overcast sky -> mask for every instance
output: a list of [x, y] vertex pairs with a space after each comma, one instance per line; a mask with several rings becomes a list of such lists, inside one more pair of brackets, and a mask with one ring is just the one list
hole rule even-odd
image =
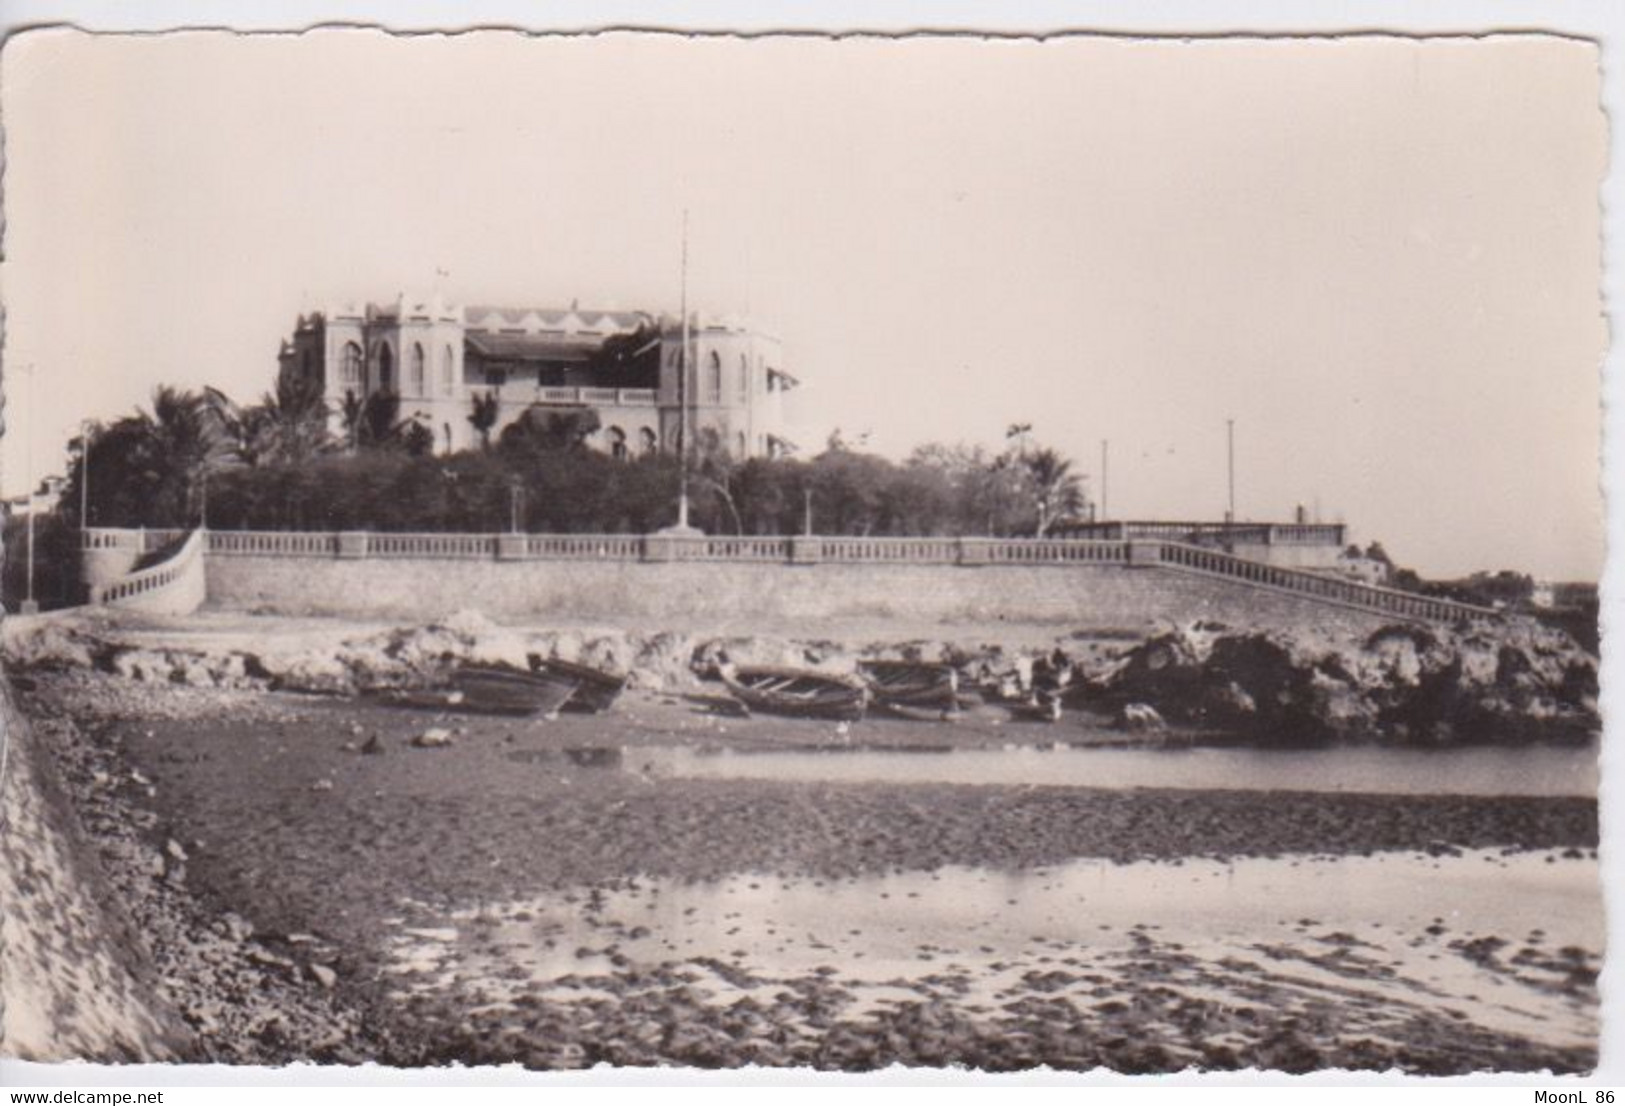
[[1603, 561], [1597, 455], [1601, 316], [1598, 188], [1608, 155], [1593, 47], [1539, 36], [1485, 40], [862, 40], [476, 36], [403, 38], [337, 29], [294, 36], [182, 35], [127, 39], [42, 31], [9, 41], [0, 64], [5, 133], [6, 491], [22, 489], [28, 437], [36, 476], [62, 469], [62, 445], [82, 417], [116, 418], [165, 381], [253, 398], [272, 384], [277, 346], [299, 311], [332, 300], [441, 290], [455, 302], [676, 308], [683, 209], [690, 210], [690, 296], [702, 309], [747, 313], [784, 339], [809, 448], [837, 425], [895, 456], [926, 440], [1001, 442], [1013, 421], [1071, 454], [1099, 491], [1100, 441], [1109, 439], [1112, 516], [1219, 518], [1226, 502], [1225, 420], [1235, 419], [1238, 515], [1286, 519], [1298, 503], [1431, 574], [1510, 566], [1557, 578], [1594, 578]]

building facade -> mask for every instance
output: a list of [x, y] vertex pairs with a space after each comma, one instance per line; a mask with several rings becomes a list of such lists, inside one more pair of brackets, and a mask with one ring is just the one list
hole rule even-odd
[[618, 457], [679, 448], [686, 419], [698, 448], [726, 452], [737, 459], [780, 456], [796, 448], [786, 433], [784, 395], [799, 383], [784, 367], [782, 345], [776, 338], [734, 320], [691, 317], [686, 362], [681, 318], [647, 312], [448, 305], [438, 298], [415, 300], [402, 297], [393, 302], [344, 305], [301, 316], [280, 354], [282, 369], [320, 382], [338, 433], [343, 433], [346, 403], [386, 392], [399, 398], [399, 419], [417, 422], [432, 433], [439, 453], [478, 447], [483, 435], [470, 420], [477, 400], [495, 403], [496, 417], [488, 432], [492, 441], [527, 414], [594, 411], [601, 426], [588, 443]]
[[1342, 523], [1308, 523], [1300, 510], [1298, 519], [1290, 523], [1145, 520], [1103, 521], [1066, 521], [1051, 527], [1050, 537], [1119, 541], [1150, 540], [1174, 541], [1213, 549], [1248, 559], [1283, 567], [1346, 577], [1379, 586], [1388, 582], [1388, 565], [1360, 553], [1348, 544], [1348, 527]]

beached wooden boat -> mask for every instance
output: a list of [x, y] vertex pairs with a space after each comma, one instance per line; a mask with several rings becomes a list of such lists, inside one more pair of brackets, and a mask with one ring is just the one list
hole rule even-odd
[[859, 662], [859, 672], [868, 684], [873, 702], [893, 714], [917, 720], [940, 720], [958, 713], [960, 709], [958, 672], [950, 665], [940, 663], [877, 660]]
[[562, 707], [565, 711], [586, 713], [598, 713], [609, 710], [627, 685], [627, 675], [618, 675], [586, 665], [554, 659], [543, 658], [537, 654], [529, 654], [527, 658], [533, 673], [550, 676], [561, 681], [574, 682], [577, 686], [575, 691]]
[[384, 698], [393, 705], [429, 710], [519, 716], [547, 715], [557, 712], [577, 691], [579, 682], [547, 674], [536, 674], [496, 665], [463, 665], [454, 671], [444, 685], [438, 687], [385, 692]]
[[725, 664], [717, 672], [730, 692], [747, 710], [795, 716], [856, 720], [863, 717], [869, 697], [868, 685], [860, 677], [837, 675], [810, 670], [780, 667], [754, 667], [736, 668]]
[[1059, 691], [1040, 689], [1021, 699], [1009, 700], [1003, 704], [1010, 712], [1012, 717], [1019, 720], [1052, 723], [1059, 722], [1062, 716], [1062, 700]]

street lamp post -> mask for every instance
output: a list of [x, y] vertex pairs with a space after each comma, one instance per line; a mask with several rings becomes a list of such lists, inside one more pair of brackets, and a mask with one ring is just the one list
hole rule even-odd
[[680, 307], [682, 318], [679, 387], [679, 513], [677, 528], [684, 531], [689, 530], [688, 465], [689, 438], [688, 415], [688, 383], [690, 371], [690, 326], [687, 301], [688, 214], [686, 208], [683, 215], [683, 228]]
[[1101, 521], [1105, 521], [1109, 516], [1108, 483], [1109, 469], [1109, 440], [1101, 440], [1101, 477], [1100, 510]]
[[21, 614], [33, 614], [38, 612], [38, 605], [35, 599], [35, 510], [36, 502], [32, 451], [34, 380], [34, 366], [30, 364], [22, 369], [28, 381], [24, 412], [25, 435], [24, 440], [27, 489], [26, 574], [26, 597], [19, 609]]
[[1235, 518], [1235, 479], [1234, 456], [1234, 431], [1235, 419], [1227, 419], [1227, 463], [1228, 485], [1228, 509], [1226, 513], [1226, 522], [1234, 524]]
[[37, 502], [32, 485], [29, 486], [28, 499], [27, 535], [26, 539], [27, 551], [27, 590], [26, 597], [21, 607], [21, 613], [28, 614], [37, 613], [38, 605], [34, 597], [35, 563], [35, 507]]

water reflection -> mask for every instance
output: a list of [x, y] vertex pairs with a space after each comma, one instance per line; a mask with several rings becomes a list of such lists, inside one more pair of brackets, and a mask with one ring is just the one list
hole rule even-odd
[[620, 747], [576, 747], [560, 749], [521, 749], [507, 753], [508, 759], [517, 762], [553, 766], [567, 765], [579, 768], [619, 770], [623, 768], [627, 751]]
[[1357, 746], [1312, 750], [1280, 750], [1201, 748], [1173, 751], [1147, 749], [1010, 746], [993, 749], [948, 748], [711, 750], [677, 747], [627, 749], [621, 763], [626, 769], [648, 776], [860, 783], [864, 782], [1041, 785], [1118, 788], [1232, 789], [1437, 794], [1595, 797], [1598, 784], [1597, 747], [1587, 746], [1488, 747], [1429, 750]]
[[987, 1011], [1036, 991], [1093, 1003], [1104, 993], [1131, 997], [1150, 984], [1240, 1005], [1258, 1002], [1266, 987], [1275, 1006], [1321, 1010], [1334, 991], [1346, 1018], [1369, 1019], [1372, 1032], [1402, 1016], [1468, 1010], [1474, 1024], [1565, 1044], [1595, 1040], [1595, 990], [1574, 982], [1576, 972], [1594, 972], [1604, 937], [1598, 870], [1594, 859], [1478, 851], [1441, 859], [1416, 854], [1116, 865], [1092, 860], [1019, 871], [961, 867], [839, 880], [747, 874], [702, 884], [649, 878], [465, 911], [435, 920], [461, 934], [447, 941], [441, 929], [402, 929], [393, 945], [397, 974], [432, 988], [462, 976], [520, 995], [543, 991], [551, 1001], [573, 1001], [615, 972], [645, 972], [674, 964], [707, 965], [701, 990], [720, 1005], [757, 991], [771, 996], [783, 980], [817, 975], [838, 982], [852, 997], [851, 1017], [885, 1003], [933, 997]]

